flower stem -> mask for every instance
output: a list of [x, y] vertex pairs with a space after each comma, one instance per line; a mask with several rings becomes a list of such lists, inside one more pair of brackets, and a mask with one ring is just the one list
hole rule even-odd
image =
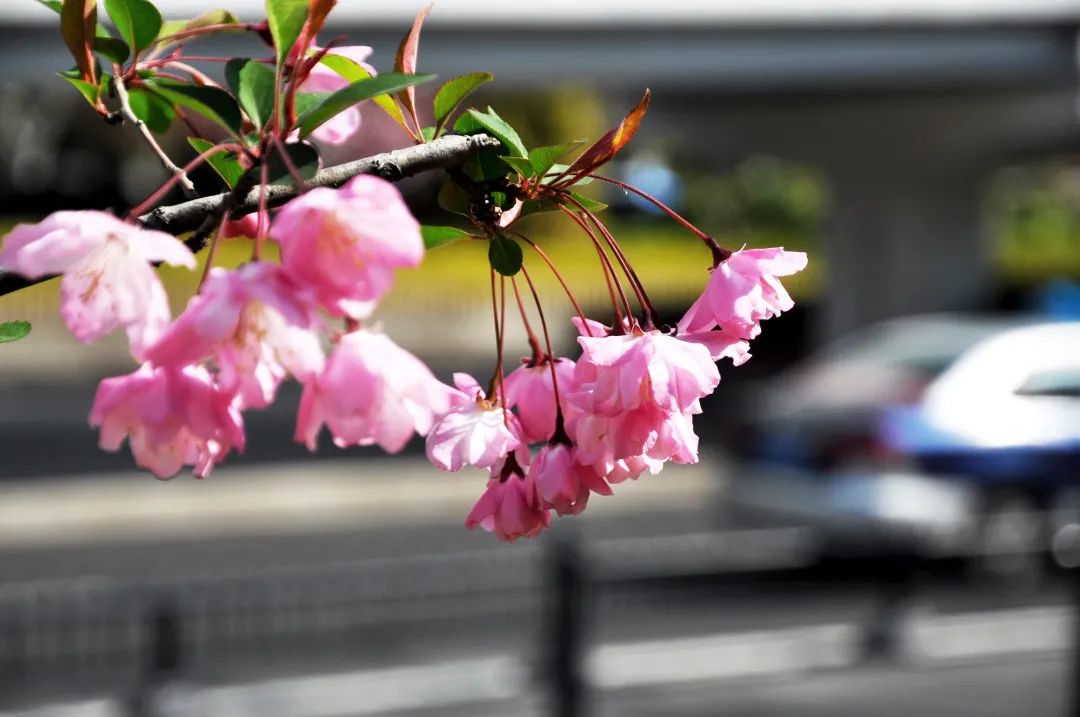
[[509, 233], [519, 238], [530, 246], [545, 262], [562, 287], [575, 311], [585, 326], [586, 318], [579, 304], [564, 278], [558, 270], [551, 259], [537, 243], [524, 235], [517, 232], [510, 231]]
[[555, 424], [551, 440], [571, 444], [565, 430], [558, 383], [556, 364], [549, 332], [536, 287], [523, 263], [521, 271], [530, 288], [540, 319], [547, 351], [550, 358], [549, 365], [552, 379], [553, 389], [556, 406], [556, 413]]
[[560, 209], [577, 223], [591, 239], [600, 259], [616, 319], [614, 329], [617, 334], [624, 330], [624, 316], [620, 310], [615, 294], [616, 287], [627, 316], [632, 316], [632, 310], [620, 282], [615, 274], [614, 269], [599, 239], [585, 221], [570, 209], [561, 204]]
[[597, 174], [589, 174], [590, 177], [618, 186], [647, 200], [686, 229], [700, 238], [703, 242], [712, 252], [717, 264], [725, 259], [732, 253], [728, 250], [723, 248], [709, 235], [703, 232], [668, 206], [651, 195], [629, 184], [613, 178]]
[[511, 282], [517, 304], [523, 325], [526, 331], [532, 355], [528, 365], [533, 366], [541, 364], [544, 359], [544, 353], [533, 330], [523, 303], [518, 286], [516, 282], [516, 277], [512, 277]]

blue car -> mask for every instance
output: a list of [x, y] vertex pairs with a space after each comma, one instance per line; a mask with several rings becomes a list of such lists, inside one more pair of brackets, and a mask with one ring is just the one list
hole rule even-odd
[[864, 551], [899, 543], [923, 554], [968, 556], [997, 574], [1030, 570], [1046, 547], [1064, 562], [1080, 543], [1080, 322], [1033, 323], [1030, 319], [977, 319], [952, 315], [907, 318], [871, 327], [823, 351], [770, 386], [760, 410], [745, 431], [736, 453], [741, 465], [730, 485], [729, 500], [734, 509], [814, 523], [828, 545]]

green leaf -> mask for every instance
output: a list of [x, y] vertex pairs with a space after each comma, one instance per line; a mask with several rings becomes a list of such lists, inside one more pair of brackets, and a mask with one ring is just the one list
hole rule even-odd
[[526, 178], [534, 176], [535, 170], [529, 159], [518, 157], [501, 156], [500, 159], [505, 163], [518, 172], [521, 176]]
[[301, 116], [329, 97], [331, 93], [327, 92], [297, 92], [295, 96], [295, 107], [297, 116]]
[[528, 152], [516, 131], [489, 107], [487, 113], [472, 109], [461, 115], [455, 124], [455, 130], [464, 134], [472, 134], [485, 132], [499, 139], [506, 149], [514, 155], [524, 158], [528, 158]]
[[167, 100], [203, 115], [223, 126], [236, 134], [240, 132], [242, 117], [236, 101], [230, 94], [219, 88], [206, 86], [194, 85], [179, 81], [163, 78], [146, 81], [146, 86], [162, 96]]
[[[549, 168], [544, 178], [543, 183], [547, 184], [556, 179], [569, 168], [570, 165], [557, 163]], [[585, 176], [574, 182], [569, 186], [583, 186], [594, 182], [593, 178]]]
[[488, 255], [490, 266], [503, 276], [514, 276], [520, 271], [523, 261], [523, 253], [519, 244], [513, 239], [501, 235], [497, 235], [490, 240]]
[[[285, 145], [286, 151], [303, 180], [310, 180], [317, 172], [319, 168], [319, 156], [317, 151], [311, 144], [300, 142]], [[268, 178], [271, 184], [286, 185], [294, 185], [295, 181], [291, 172], [276, 148], [269, 157]]]
[[[230, 188], [234, 188], [246, 171], [233, 153], [221, 151], [210, 156], [206, 161], [222, 178]], [[188, 137], [189, 144], [200, 154], [213, 147], [215, 143], [196, 137]]]
[[158, 35], [159, 40], [181, 32], [214, 25], [239, 24], [239, 20], [229, 11], [222, 9], [215, 9], [207, 12], [191, 20], [171, 20], [163, 23]]
[[129, 89], [129, 100], [133, 113], [146, 124], [149, 129], [156, 133], [165, 133], [176, 115], [172, 105], [154, 93], [146, 91], [138, 87]]
[[486, 148], [472, 155], [462, 166], [462, 171], [475, 182], [490, 182], [498, 180], [510, 174], [505, 163], [500, 157], [501, 148]]
[[436, 93], [434, 100], [434, 116], [440, 127], [461, 102], [479, 86], [493, 79], [493, 74], [486, 72], [481, 72], [463, 75], [452, 79], [443, 84]]
[[106, 10], [121, 36], [130, 47], [132, 55], [136, 56], [155, 41], [163, 24], [161, 14], [153, 4], [147, 0], [105, 0]]
[[130, 54], [129, 47], [124, 41], [109, 37], [102, 37], [98, 36], [94, 38], [93, 45], [93, 50], [110, 61], [119, 64], [123, 64]]
[[[323, 56], [320, 62], [351, 83], [374, 77], [371, 73], [359, 64], [347, 57], [329, 52]], [[404, 115], [400, 107], [391, 95], [377, 95], [371, 99], [378, 106], [408, 133], [412, 133], [407, 123]], [[298, 106], [297, 113], [302, 113]]]
[[32, 326], [30, 322], [22, 320], [17, 320], [0, 323], [0, 343], [5, 343], [15, 341], [23, 338], [31, 332]]
[[608, 205], [575, 192], [570, 191], [569, 195], [586, 209], [592, 212], [599, 212], [608, 207]]
[[395, 73], [387, 73], [355, 82], [331, 94], [327, 98], [298, 117], [297, 122], [301, 130], [301, 137], [307, 137], [313, 130], [341, 112], [364, 100], [378, 96], [398, 92], [402, 89], [433, 80], [435, 76], [427, 74], [406, 75]]
[[435, 138], [437, 129], [435, 126], [430, 126], [422, 128], [421, 132], [421, 136], [425, 142], [430, 142]]
[[[62, 12], [62, 0], [36, 0], [40, 4], [50, 9], [59, 14]], [[96, 23], [95, 33], [95, 37], [104, 38], [110, 38], [112, 37], [107, 28], [100, 23]]]
[[275, 85], [275, 72], [264, 64], [245, 58], [237, 58], [229, 61], [225, 68], [225, 75], [228, 86], [238, 100], [241, 106], [257, 127], [262, 127], [270, 118], [274, 109]]
[[456, 227], [444, 226], [422, 225], [421, 230], [425, 248], [429, 250], [463, 239], [472, 238], [477, 238], [476, 236]]
[[540, 147], [530, 150], [528, 155], [531, 163], [535, 171], [538, 176], [544, 176], [556, 165], [556, 161], [564, 155], [584, 143], [583, 141], [573, 141], [557, 145]]
[[80, 92], [92, 107], [96, 107], [100, 94], [100, 89], [98, 86], [83, 80], [81, 72], [77, 69], [56, 73], [66, 80]]
[[275, 46], [278, 65], [283, 65], [286, 58], [299, 37], [308, 15], [309, 0], [266, 0], [266, 10], [269, 27]]
[[451, 213], [468, 216], [470, 207], [470, 199], [467, 193], [450, 178], [448, 176], [444, 181], [437, 196], [437, 203], [443, 209]]

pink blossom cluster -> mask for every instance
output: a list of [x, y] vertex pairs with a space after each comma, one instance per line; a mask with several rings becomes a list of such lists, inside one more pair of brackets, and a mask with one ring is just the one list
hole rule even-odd
[[[456, 471], [469, 466], [489, 472], [487, 487], [465, 520], [468, 527], [480, 526], [506, 541], [538, 534], [553, 518], [582, 512], [592, 494], [611, 495], [613, 485], [660, 471], [666, 462], [695, 463], [699, 452], [692, 419], [721, 380], [716, 362], [725, 357], [737, 366], [749, 359], [749, 341], [760, 333], [760, 322], [791, 308], [793, 302], [777, 278], [805, 268], [806, 254], [775, 249], [737, 250], [716, 263], [704, 291], [675, 328], [662, 330], [622, 317], [611, 326], [577, 316], [581, 355], [577, 360], [540, 353], [508, 375], [499, 370], [487, 390], [468, 374], [455, 374], [453, 387], [441, 383], [423, 362], [382, 334], [361, 326], [391, 286], [397, 269], [419, 265], [424, 251], [420, 229], [395, 187], [382, 179], [361, 175], [339, 189], [315, 188], [288, 202], [267, 221], [269, 236], [281, 246], [281, 262], [253, 261], [235, 269], [211, 268], [200, 290], [174, 321], [154, 264], [162, 262], [194, 269], [195, 257], [179, 239], [95, 211], [57, 212], [38, 224], [16, 226], [0, 250], [0, 267], [32, 278], [61, 273], [61, 315], [78, 339], [90, 342], [120, 327], [127, 333], [132, 355], [143, 364], [134, 373], [102, 380], [90, 416], [103, 448], [116, 451], [126, 438], [137, 464], [166, 479], [188, 465], [202, 478], [231, 452], [245, 450], [244, 411], [270, 406], [282, 382], [291, 377], [303, 384], [295, 437], [313, 451], [324, 426], [338, 447], [376, 445], [391, 453], [401, 451], [415, 434], [426, 436], [426, 457], [441, 470]], [[349, 330], [342, 334], [329, 330], [329, 318], [344, 319]]]
[[795, 273], [806, 267], [806, 254], [776, 249], [736, 251], [714, 268], [705, 290], [673, 332], [645, 328], [632, 318], [612, 328], [581, 317], [575, 319], [582, 353], [579, 359], [545, 356], [521, 366], [504, 378], [496, 396], [488, 396], [472, 377], [460, 374], [454, 378], [458, 391], [449, 410], [436, 421], [427, 436], [427, 455], [434, 465], [453, 472], [467, 465], [490, 471], [487, 488], [466, 519], [467, 527], [481, 526], [506, 541], [534, 536], [550, 525], [552, 515], [574, 515], [584, 510], [592, 494], [611, 495], [613, 484], [660, 472], [666, 462], [695, 463], [698, 459], [698, 438], [693, 429], [693, 416], [701, 412], [700, 400], [711, 394], [721, 380], [716, 362], [725, 357], [738, 366], [749, 359], [749, 340], [760, 332], [760, 322], [791, 308], [793, 302], [776, 277]]
[[117, 450], [126, 437], [136, 463], [161, 478], [170, 478], [187, 464], [202, 478], [232, 450], [244, 451], [243, 411], [268, 407], [282, 382], [290, 376], [305, 384], [296, 436], [313, 448], [320, 428], [326, 424], [338, 446], [378, 444], [390, 452], [400, 450], [415, 431], [426, 433], [437, 415], [448, 409], [451, 390], [436, 380], [423, 363], [382, 335], [360, 328], [340, 338], [327, 356], [328, 317], [342, 317], [358, 326], [390, 287], [395, 269], [419, 265], [424, 252], [420, 230], [397, 189], [383, 179], [359, 175], [340, 189], [316, 188], [283, 205], [269, 224], [269, 236], [281, 245], [282, 262], [253, 261], [233, 270], [211, 268], [200, 290], [175, 320], [154, 265], [161, 262], [195, 269], [194, 254], [177, 238], [95, 211], [57, 212], [40, 223], [18, 225], [7, 237], [0, 252], [0, 268], [34, 278], [61, 273], [61, 315], [77, 338], [88, 343], [120, 327], [127, 332], [132, 356], [143, 365], [132, 374], [105, 379], [99, 387], [90, 416], [91, 425], [100, 427], [101, 448]]

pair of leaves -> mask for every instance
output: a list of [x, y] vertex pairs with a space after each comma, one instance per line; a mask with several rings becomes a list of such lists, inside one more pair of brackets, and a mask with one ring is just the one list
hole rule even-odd
[[[307, 142], [285, 144], [285, 148], [293, 165], [303, 180], [310, 180], [319, 170], [320, 159], [317, 150]], [[222, 178], [229, 188], [235, 188], [248, 171], [241, 163], [236, 155], [230, 152], [220, 151], [208, 157], [206, 161]], [[268, 177], [269, 184], [280, 184], [291, 185], [295, 183], [292, 173], [288, 165], [276, 149], [269, 155]], [[188, 137], [188, 143], [201, 154], [211, 149], [215, 144], [202, 138]]]
[[232, 95], [219, 88], [191, 84], [166, 78], [154, 78], [144, 82], [145, 86], [171, 103], [192, 110], [209, 118], [227, 129], [235, 135], [240, 135], [242, 120], [240, 109]]
[[275, 72], [262, 63], [246, 58], [235, 58], [226, 63], [225, 74], [227, 84], [240, 105], [257, 128], [263, 127], [273, 115], [275, 96]]
[[266, 0], [266, 10], [269, 29], [275, 45], [277, 61], [279, 67], [283, 65], [285, 60], [302, 33], [304, 25], [308, 18], [309, 0]]
[[162, 25], [162, 16], [155, 6], [147, 0], [105, 0], [105, 9], [133, 56], [138, 56], [141, 51], [147, 48], [158, 38]]
[[307, 137], [318, 127], [339, 113], [365, 100], [374, 98], [381, 95], [388, 95], [434, 79], [434, 75], [416, 74], [407, 75], [396, 73], [386, 73], [357, 81], [335, 92], [331, 93], [301, 113], [297, 120], [302, 137]]
[[[513, 239], [498, 233], [489, 240], [488, 257], [490, 266], [503, 276], [514, 276], [520, 271], [523, 263], [523, 254], [520, 244]], [[479, 237], [457, 227], [424, 225], [421, 230], [426, 250], [430, 250], [463, 239], [474, 239]]]
[[16, 320], [0, 323], [0, 343], [5, 343], [15, 341], [25, 337], [30, 333], [32, 327], [29, 321]]
[[[552, 169], [560, 166], [556, 164], [557, 160], [578, 146], [583, 142], [573, 141], [557, 145], [540, 147], [529, 150], [526, 157], [503, 156], [499, 158], [514, 169], [523, 177], [545, 177]], [[563, 169], [567, 169], [567, 165], [560, 165]]]
[[489, 106], [486, 113], [471, 109], [461, 115], [455, 124], [454, 128], [458, 133], [466, 134], [487, 133], [498, 139], [502, 144], [506, 151], [517, 157], [528, 158], [529, 153], [517, 132]]
[[432, 139], [439, 135], [454, 111], [466, 97], [483, 84], [492, 81], [493, 75], [487, 72], [480, 72], [463, 75], [452, 79], [442, 85], [436, 93], [434, 100], [434, 114], [436, 122], [432, 135]]
[[[230, 12], [223, 9], [217, 9], [206, 12], [191, 20], [181, 20], [167, 21], [163, 23], [158, 35], [159, 41], [181, 32], [217, 25], [226, 25], [237, 24], [241, 22]], [[160, 46], [167, 46], [174, 43], [161, 41]]]
[[[350, 83], [372, 78], [373, 74], [360, 64], [347, 57], [330, 52], [324, 55], [320, 62]], [[373, 102], [385, 112], [408, 133], [411, 133], [399, 104], [390, 95], [382, 94], [371, 98]], [[297, 109], [298, 114], [302, 114], [304, 110], [298, 104]]]

